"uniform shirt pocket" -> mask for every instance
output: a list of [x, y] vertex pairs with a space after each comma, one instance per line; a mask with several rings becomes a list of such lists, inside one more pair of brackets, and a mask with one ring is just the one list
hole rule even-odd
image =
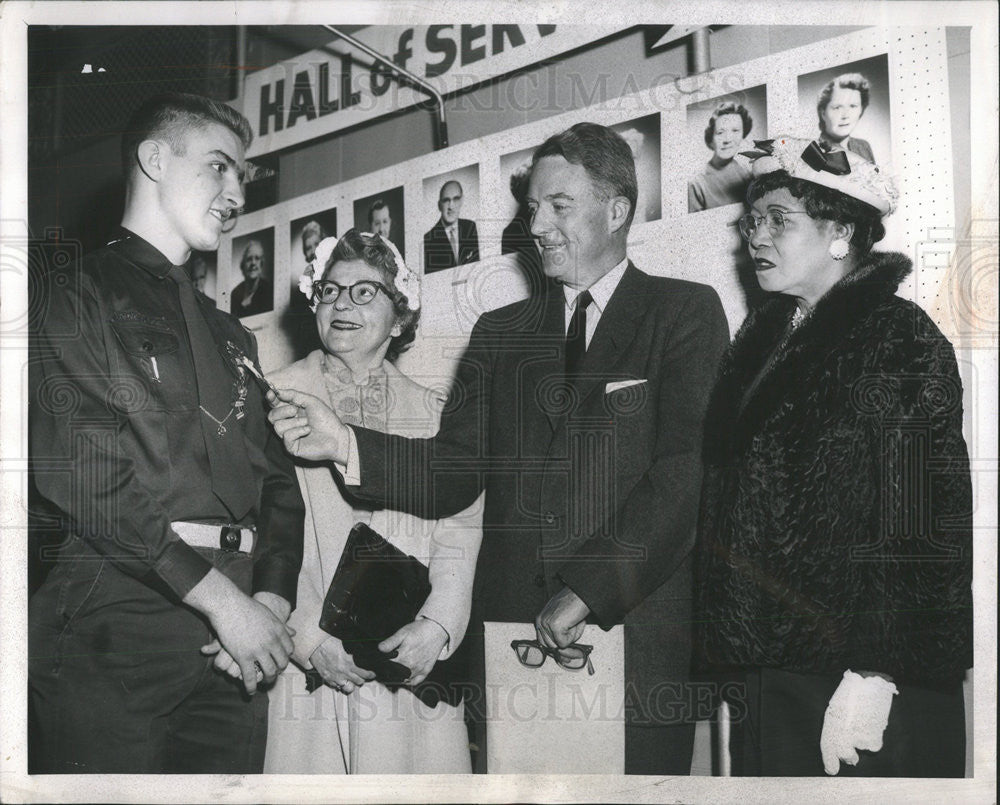
[[113, 315], [110, 324], [123, 353], [120, 365], [123, 375], [122, 382], [133, 387], [123, 389], [123, 393], [116, 395], [115, 404], [129, 414], [143, 410], [184, 410], [197, 407], [197, 395], [194, 386], [194, 371], [179, 333], [164, 321], [129, 312], [123, 312]]

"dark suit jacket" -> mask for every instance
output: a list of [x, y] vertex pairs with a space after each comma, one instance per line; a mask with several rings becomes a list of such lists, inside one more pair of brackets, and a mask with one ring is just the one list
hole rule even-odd
[[[560, 286], [550, 285], [547, 293], [482, 315], [474, 328], [435, 438], [411, 440], [356, 428], [362, 482], [358, 497], [431, 518], [459, 512], [485, 488], [484, 535], [476, 577], [470, 638], [475, 641], [482, 620], [531, 623], [551, 596], [566, 583], [587, 603], [601, 627], [624, 623], [630, 724], [675, 722], [681, 712], [669, 683], [687, 679], [690, 653], [691, 561], [700, 485], [702, 420], [720, 356], [729, 341], [726, 320], [715, 290], [705, 285], [646, 275], [630, 264], [601, 318], [581, 367], [582, 375], [575, 388], [567, 388], [564, 379], [564, 297]], [[641, 381], [607, 393], [607, 384]]]
[[424, 236], [424, 274], [455, 267], [459, 265], [480, 261], [477, 226], [474, 221], [460, 218], [458, 222], [458, 246], [459, 258], [456, 263], [450, 242], [440, 218]]

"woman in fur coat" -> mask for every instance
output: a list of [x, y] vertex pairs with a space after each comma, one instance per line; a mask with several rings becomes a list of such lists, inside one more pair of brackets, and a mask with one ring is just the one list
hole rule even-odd
[[698, 551], [696, 666], [723, 679], [732, 722], [731, 753], [734, 774], [761, 775], [960, 776], [964, 773], [965, 739], [963, 675], [972, 664], [971, 550], [971, 488], [967, 450], [962, 434], [962, 388], [953, 348], [924, 311], [894, 293], [912, 266], [904, 255], [870, 251], [885, 233], [880, 219], [895, 206], [895, 189], [874, 165], [849, 152], [830, 152], [818, 143], [784, 137], [758, 144], [748, 198], [752, 211], [739, 221], [762, 289], [774, 294], [747, 317], [725, 359], [705, 423], [706, 466]]

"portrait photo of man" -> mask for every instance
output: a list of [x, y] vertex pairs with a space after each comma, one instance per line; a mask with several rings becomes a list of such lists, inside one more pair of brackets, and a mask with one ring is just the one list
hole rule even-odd
[[449, 179], [440, 186], [437, 205], [440, 216], [434, 225], [424, 236], [424, 270], [425, 274], [479, 261], [480, 257], [478, 233], [475, 221], [460, 217], [463, 209], [464, 191], [462, 183], [455, 179]]
[[405, 225], [403, 187], [399, 186], [378, 192], [355, 200], [353, 204], [353, 226], [358, 230], [380, 235], [384, 239], [390, 241], [405, 259]]

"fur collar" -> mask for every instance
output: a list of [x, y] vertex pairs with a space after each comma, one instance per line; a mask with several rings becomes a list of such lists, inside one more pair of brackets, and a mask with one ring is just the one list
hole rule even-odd
[[[708, 420], [719, 438], [713, 439], [716, 449], [724, 449], [738, 432], [754, 434], [758, 423], [780, 404], [790, 389], [799, 388], [811, 371], [824, 365], [828, 354], [891, 297], [912, 268], [910, 260], [900, 253], [872, 253], [857, 269], [837, 283], [818, 303], [812, 314], [786, 338], [795, 303], [791, 296], [773, 295], [750, 313], [738, 332], [724, 360], [710, 406]], [[743, 401], [747, 391], [773, 352], [773, 359], [748, 399]]]

